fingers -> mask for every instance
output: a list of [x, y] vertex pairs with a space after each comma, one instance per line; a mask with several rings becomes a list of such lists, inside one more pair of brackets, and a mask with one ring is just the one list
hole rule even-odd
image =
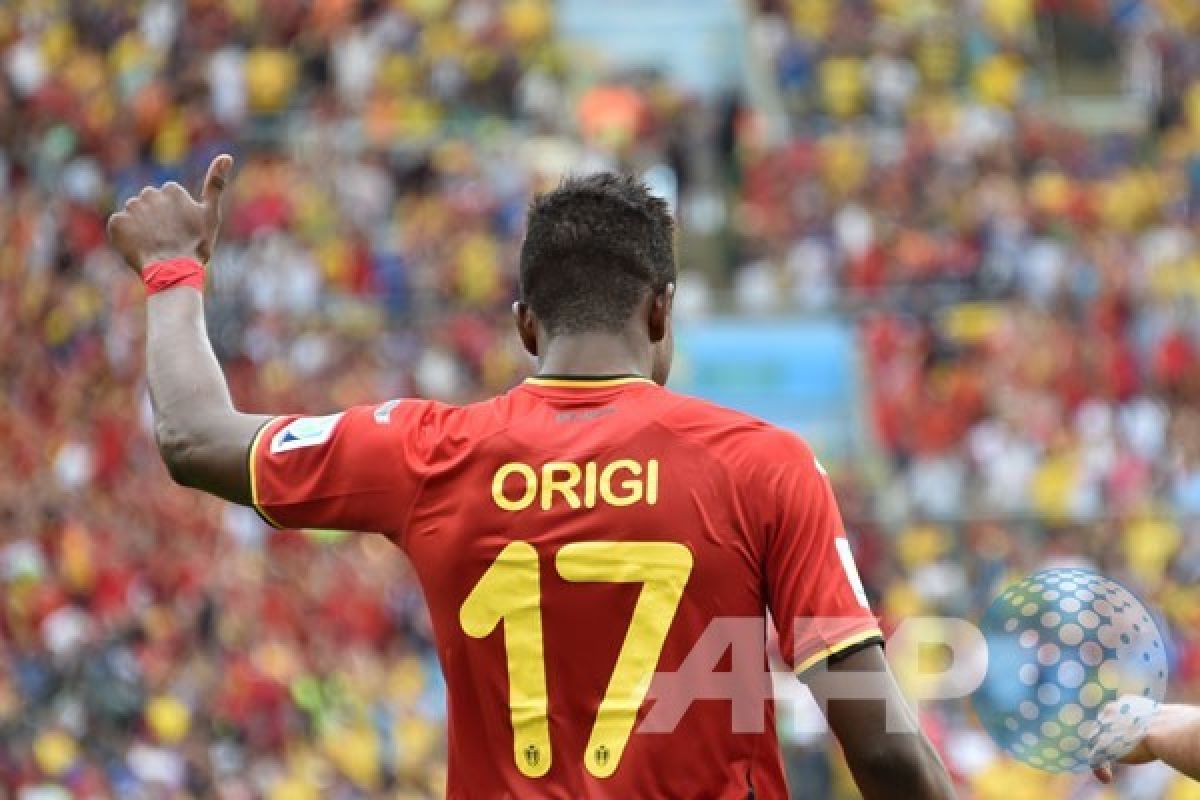
[[121, 213], [126, 219], [138, 216], [149, 209], [164, 203], [180, 208], [182, 204], [196, 206], [189, 193], [179, 184], [173, 181], [165, 184], [160, 188], [149, 186], [145, 187], [137, 194], [127, 199], [124, 205], [124, 209]]
[[201, 191], [201, 202], [197, 203], [184, 187], [175, 182], [168, 182], [159, 188], [148, 186], [126, 201], [122, 210], [110, 217], [106, 229], [113, 246], [136, 271], [149, 259], [170, 255], [193, 256], [206, 262], [211, 254], [220, 220], [220, 198], [228, 182], [233, 163], [232, 157], [222, 154], [211, 163]]
[[110, 243], [115, 239], [118, 229], [126, 223], [128, 219], [128, 215], [123, 211], [112, 214], [107, 221], [106, 229], [106, 233]]
[[1107, 764], [1104, 764], [1093, 768], [1093, 774], [1099, 782], [1106, 784], [1111, 784], [1114, 779], [1113, 771], [1111, 766]]
[[[106, 227], [106, 233], [108, 240], [113, 248], [125, 261], [132, 269], [138, 269], [135, 255], [128, 245], [129, 231], [130, 224], [133, 219], [129, 211], [121, 211], [109, 216]], [[129, 209], [134, 201], [126, 202], [126, 208]]]
[[128, 215], [137, 215], [144, 207], [156, 204], [163, 192], [159, 188], [151, 186], [147, 186], [135, 195], [131, 196], [125, 201], [124, 208], [124, 212]]
[[221, 154], [212, 161], [205, 178], [201, 193], [201, 201], [205, 208], [209, 232], [213, 234], [220, 221], [221, 203], [221, 197], [228, 183], [233, 164], [233, 158], [227, 154]]
[[172, 181], [165, 184], [161, 190], [163, 194], [181, 199], [184, 198], [191, 199], [190, 194], [177, 182]]
[[163, 198], [176, 199], [191, 199], [190, 194], [177, 182], [171, 181], [158, 188], [151, 186], [144, 187], [138, 194], [127, 199], [125, 206], [127, 211], [143, 203], [153, 203]]

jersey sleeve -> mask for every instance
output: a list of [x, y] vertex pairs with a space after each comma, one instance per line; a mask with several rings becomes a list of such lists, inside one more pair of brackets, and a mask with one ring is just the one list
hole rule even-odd
[[774, 467], [773, 479], [762, 484], [771, 494], [762, 504], [774, 510], [774, 518], [768, 523], [765, 570], [769, 604], [779, 637], [781, 654], [797, 673], [803, 673], [823, 660], [846, 655], [869, 642], [883, 642], [877, 619], [871, 611], [844, 532], [843, 525], [829, 479], [806, 445], [796, 440], [782, 451]]
[[254, 438], [248, 456], [253, 508], [273, 527], [327, 529], [391, 533], [402, 528], [418, 495], [427, 464], [422, 443], [432, 404], [419, 400], [391, 401], [379, 406], [360, 406], [327, 416], [279, 416], [266, 423]]

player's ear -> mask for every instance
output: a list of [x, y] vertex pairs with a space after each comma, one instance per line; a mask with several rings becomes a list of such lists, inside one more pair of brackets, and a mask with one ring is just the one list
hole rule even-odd
[[670, 315], [672, 310], [675, 287], [674, 283], [667, 283], [662, 289], [653, 291], [647, 309], [647, 320], [649, 337], [652, 342], [659, 342], [666, 338], [669, 328]]
[[512, 306], [514, 320], [519, 337], [525, 350], [532, 356], [536, 358], [538, 354], [537, 331], [537, 319], [528, 305], [517, 300]]

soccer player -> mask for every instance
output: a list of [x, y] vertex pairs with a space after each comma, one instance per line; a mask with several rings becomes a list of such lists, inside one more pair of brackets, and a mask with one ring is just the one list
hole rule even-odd
[[[671, 311], [675, 277], [672, 222], [666, 206], [635, 180], [607, 174], [571, 179], [533, 202], [520, 259], [520, 299], [514, 306], [517, 334], [537, 363], [537, 376], [500, 397], [464, 408], [408, 398], [319, 417], [246, 415], [235, 408], [204, 329], [201, 265], [212, 254], [233, 159], [220, 155], [209, 168], [198, 203], [178, 184], [145, 189], [109, 220], [110, 241], [147, 285], [147, 373], [160, 452], [175, 481], [254, 508], [274, 527], [332, 528], [383, 533], [408, 554], [424, 590], [448, 687], [449, 798], [781, 798], [786, 790], [769, 700], [760, 724], [733, 719], [730, 699], [696, 699], [665, 732], [638, 730], [652, 709], [651, 684], [667, 683], [701, 641], [721, 641], [723, 625], [773, 616], [782, 651], [799, 673], [861, 672], [875, 676], [873, 699], [830, 699], [828, 717], [864, 797], [914, 800], [954, 796], [943, 767], [920, 729], [886, 732], [884, 702], [907, 713], [882, 654], [881, 637], [854, 568], [829, 481], [804, 441], [767, 423], [663, 389], [672, 357]], [[765, 681], [766, 659], [761, 645], [750, 662], [733, 652], [732, 674], [746, 686]]]

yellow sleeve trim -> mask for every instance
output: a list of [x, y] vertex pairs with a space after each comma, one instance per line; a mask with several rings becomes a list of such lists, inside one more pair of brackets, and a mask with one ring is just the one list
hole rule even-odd
[[275, 528], [280, 529], [285, 527], [272, 518], [261, 505], [259, 497], [257, 473], [257, 453], [260, 442], [265, 432], [277, 418], [271, 418], [260, 427], [253, 438], [249, 451], [248, 460], [249, 475], [252, 505], [256, 512], [270, 525]]
[[794, 672], [798, 675], [802, 674], [819, 662], [837, 654], [846, 649], [872, 638], [883, 638], [882, 633], [877, 627], [850, 636], [831, 646], [817, 652], [807, 658], [795, 668]]

